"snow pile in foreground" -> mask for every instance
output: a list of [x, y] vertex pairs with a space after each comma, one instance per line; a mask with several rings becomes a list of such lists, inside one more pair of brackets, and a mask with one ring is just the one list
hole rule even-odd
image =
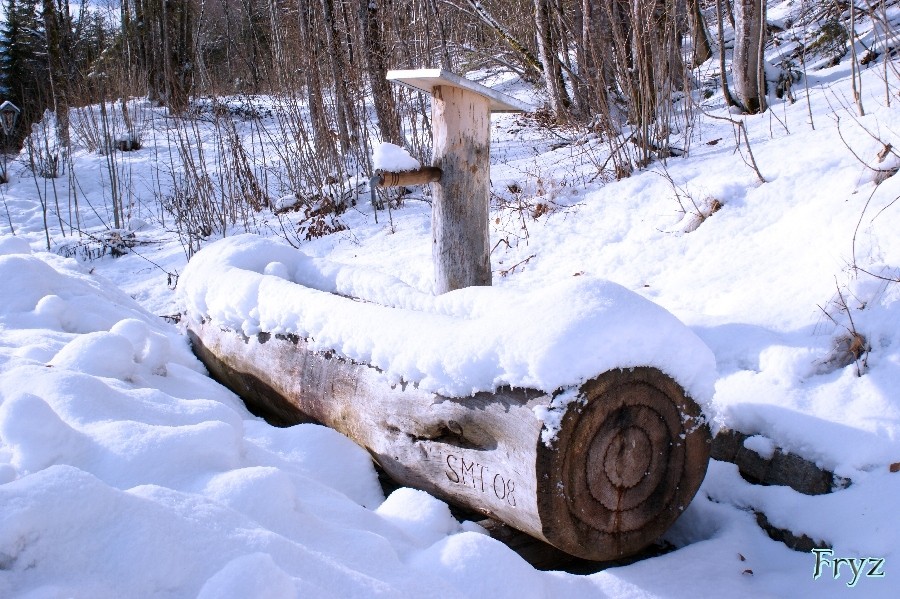
[[25, 241], [0, 239], [0, 275], [6, 282], [0, 296], [0, 597], [236, 597], [461, 596], [440, 574], [444, 552], [473, 552], [485, 557], [500, 553], [508, 571], [535, 585], [537, 573], [495, 541], [451, 517], [447, 505], [418, 490], [400, 489], [384, 500], [368, 455], [341, 435], [314, 424], [278, 430], [250, 416], [235, 396], [208, 378], [174, 328], [153, 317], [103, 279], [80, 269], [74, 262], [49, 255], [32, 255]]
[[[876, 473], [831, 496], [804, 497], [787, 488], [751, 486], [730, 465], [714, 462], [702, 489], [666, 537], [680, 549], [669, 554], [587, 576], [537, 572], [504, 545], [453, 519], [444, 503], [420, 491], [400, 488], [384, 500], [367, 454], [344, 437], [315, 424], [276, 429], [250, 416], [234, 395], [206, 377], [175, 329], [150, 315], [105, 280], [53, 255], [31, 255], [26, 243], [0, 238], [0, 328], [0, 597], [70, 597], [194, 597], [224, 599], [319, 597], [476, 597], [523, 598], [755, 596], [843, 596], [849, 576], [812, 578], [812, 558], [768, 539], [757, 526], [752, 509], [762, 505], [776, 525], [809, 531], [835, 546], [835, 556], [883, 556], [890, 577], [900, 543], [892, 498], [900, 495], [900, 475]], [[890, 579], [864, 579], [858, 583], [866, 597], [892, 597]]]
[[471, 287], [435, 297], [417, 290], [395, 278], [369, 270], [313, 259], [277, 241], [248, 234], [219, 240], [200, 251], [187, 266], [180, 282], [190, 314], [253, 335], [262, 332], [277, 334], [293, 333], [309, 339], [313, 349], [333, 349], [351, 359], [376, 365], [394, 379], [416, 382], [424, 389], [451, 396], [464, 396], [506, 385], [549, 391], [580, 384], [610, 369], [653, 366], [670, 375], [701, 404], [709, 403], [715, 378], [715, 360], [711, 352], [697, 336], [664, 309], [613, 282], [582, 276], [524, 293], [495, 287]]
[[208, 378], [175, 329], [152, 316], [102, 278], [52, 254], [32, 255], [24, 241], [0, 238], [0, 274], [7, 283], [0, 291], [0, 597], [68, 597], [112, 599], [123, 597], [199, 597], [205, 599], [391, 597], [638, 597], [667, 593], [675, 575], [694, 597], [737, 582], [756, 593], [768, 587], [742, 578], [743, 561], [710, 573], [706, 565], [723, 551], [743, 553], [752, 566], [782, 573], [792, 584], [801, 582], [796, 554], [761, 537], [751, 517], [739, 509], [696, 500], [672, 530], [673, 542], [693, 544], [676, 554], [586, 577], [536, 571], [508, 548], [484, 534], [475, 525], [454, 520], [446, 504], [423, 492], [402, 487], [384, 499], [367, 453], [336, 432], [311, 424], [278, 429], [250, 416], [234, 395]]

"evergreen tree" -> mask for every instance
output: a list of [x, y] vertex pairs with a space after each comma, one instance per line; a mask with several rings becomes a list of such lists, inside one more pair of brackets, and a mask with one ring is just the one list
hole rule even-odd
[[44, 49], [44, 37], [36, 0], [3, 0], [7, 20], [0, 24], [0, 93], [3, 99], [8, 99], [22, 110], [16, 132], [16, 142], [20, 143], [27, 132], [29, 124], [40, 119], [45, 104], [49, 95], [49, 85], [46, 53]]

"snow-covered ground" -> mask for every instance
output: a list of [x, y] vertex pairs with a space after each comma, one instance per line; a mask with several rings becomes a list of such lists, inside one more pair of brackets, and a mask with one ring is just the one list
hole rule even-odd
[[[852, 105], [848, 63], [809, 73], [809, 107], [802, 89], [795, 105], [774, 100], [771, 112], [743, 119], [764, 184], [742, 159], [731, 123], [701, 117], [687, 158], [674, 158], [604, 186], [590, 157], [591, 139], [564, 145], [518, 115], [495, 116], [493, 123], [492, 263], [497, 294], [482, 304], [470, 297], [431, 302], [429, 205], [413, 197], [376, 221], [370, 205], [361, 203], [340, 217], [348, 229], [302, 244], [305, 259], [280, 240], [277, 220], [259, 218], [253, 231], [270, 239], [247, 245], [266, 249], [258, 270], [283, 278], [291, 261], [353, 265], [357, 286], [389, 281], [403, 301], [426, 303], [431, 311], [502, 314], [504, 297], [516, 319], [553, 323], [577, 307], [580, 286], [606, 279], [651, 301], [680, 319], [716, 356], [713, 428], [729, 427], [754, 436], [748, 447], [765, 455], [778, 446], [852, 481], [846, 489], [811, 497], [784, 487], [751, 485], [728, 463], [713, 461], [697, 497], [665, 538], [675, 551], [590, 575], [537, 571], [474, 524], [455, 521], [443, 501], [404, 487], [384, 498], [367, 453], [333, 431], [313, 424], [277, 429], [250, 415], [237, 397], [207, 377], [178, 328], [159, 317], [181, 312], [194, 298], [177, 282], [187, 259], [170, 220], [162, 223], [156, 167], [167, 164], [166, 120], [151, 111], [143, 150], [116, 156], [118, 173], [128, 173], [131, 225], [140, 244], [125, 256], [83, 259], [96, 244], [70, 234], [69, 189], [77, 189], [79, 223], [96, 234], [108, 223], [109, 165], [105, 157], [79, 150], [73, 178], [55, 179], [61, 209], [50, 203], [49, 230], [53, 250], [78, 249], [79, 261], [47, 251], [39, 197], [53, 198], [49, 182], [33, 179], [20, 161], [10, 164], [11, 182], [0, 187], [0, 218], [0, 387], [0, 596], [5, 597], [510, 597], [695, 597], [896, 596], [900, 563], [900, 428], [900, 202], [900, 179], [877, 174], [900, 163], [892, 151], [879, 163], [885, 144], [900, 148], [899, 81], [890, 73], [891, 106], [886, 103], [881, 62], [862, 73], [864, 117]], [[763, 511], [772, 525], [829, 545], [832, 554], [800, 553], [770, 539], [757, 525], [754, 511]], [[271, 295], [265, 296], [283, 326], [298, 308]], [[866, 341], [860, 359], [843, 359], [856, 334]], [[531, 297], [544, 291], [546, 299], [518, 306], [516, 298]], [[722, 117], [721, 97], [714, 96], [707, 109]]]

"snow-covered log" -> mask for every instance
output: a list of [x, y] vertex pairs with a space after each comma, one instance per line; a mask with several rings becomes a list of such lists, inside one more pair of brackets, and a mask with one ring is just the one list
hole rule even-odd
[[610, 370], [579, 386], [555, 395], [534, 390], [505, 388], [461, 398], [447, 397], [417, 389], [413, 384], [392, 383], [377, 368], [309, 348], [307, 341], [297, 336], [261, 333], [250, 338], [210, 322], [191, 321], [188, 326], [196, 353], [216, 378], [237, 392], [254, 412], [285, 426], [310, 419], [326, 424], [364, 446], [393, 479], [502, 521], [574, 555], [591, 560], [615, 559], [638, 552], [667, 530], [691, 500], [705, 475], [709, 454], [709, 434], [698, 407], [673, 380], [653, 367]]
[[186, 321], [195, 349], [210, 371], [273, 423], [286, 425], [311, 419], [330, 426], [364, 446], [394, 479], [500, 520], [572, 554], [597, 561], [639, 551], [668, 528], [689, 503], [705, 474], [709, 453], [709, 434], [706, 424], [716, 363], [705, 343], [668, 312], [617, 284], [583, 275], [529, 291], [489, 287], [472, 287], [436, 296], [411, 287], [390, 275], [316, 259], [269, 239], [246, 235], [220, 240], [195, 254], [179, 282], [189, 311]]
[[664, 309], [613, 283], [580, 275], [528, 292], [478, 286], [433, 297], [387, 275], [315, 259], [273, 241], [246, 235], [218, 241], [195, 255], [180, 281], [188, 306], [187, 325], [197, 354], [217, 378], [235, 390], [257, 413], [282, 426], [311, 419], [330, 426], [364, 446], [393, 478], [507, 523], [576, 556], [600, 561], [635, 553], [664, 533], [688, 504], [705, 476], [709, 453], [709, 434], [701, 405], [708, 409], [716, 363], [705, 344]]

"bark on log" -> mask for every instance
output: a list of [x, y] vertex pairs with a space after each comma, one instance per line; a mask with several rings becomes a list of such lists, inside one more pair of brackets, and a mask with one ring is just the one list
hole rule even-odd
[[743, 479], [755, 484], [787, 486], [802, 494], [811, 495], [825, 494], [848, 487], [851, 481], [819, 466], [813, 462], [779, 448], [769, 457], [764, 457], [743, 445], [750, 435], [735, 430], [726, 429], [720, 430], [711, 443], [711, 458], [736, 464]]
[[533, 410], [550, 405], [552, 396], [536, 390], [505, 388], [464, 398], [440, 397], [403, 382], [391, 384], [377, 368], [343, 359], [331, 352], [312, 352], [303, 338], [262, 333], [253, 338], [188, 318], [188, 330], [196, 353], [215, 377], [241, 395], [252, 411], [282, 425], [313, 419], [334, 428], [366, 448], [392, 478], [511, 525], [570, 554], [589, 560], [611, 560], [637, 553], [666, 531], [690, 502], [705, 475], [710, 451], [709, 432], [696, 405], [671, 378], [652, 368], [608, 371], [581, 386], [579, 398], [566, 405], [555, 440], [548, 445], [541, 438], [543, 426]]

